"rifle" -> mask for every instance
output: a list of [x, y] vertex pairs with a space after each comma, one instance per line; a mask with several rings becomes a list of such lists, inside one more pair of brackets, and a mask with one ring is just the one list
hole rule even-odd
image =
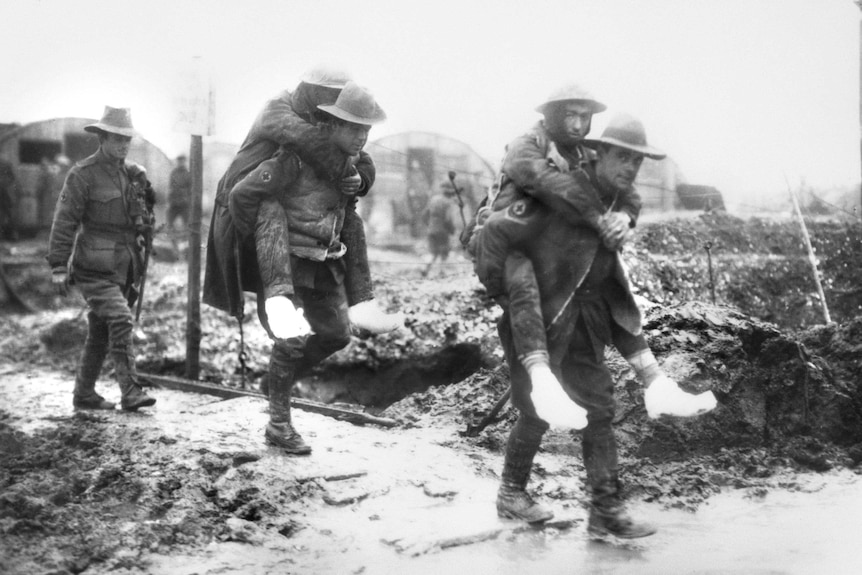
[[148, 266], [151, 250], [152, 252], [152, 240], [153, 232], [151, 228], [149, 231], [144, 232], [145, 243], [141, 277], [136, 306], [135, 321], [137, 324], [140, 320], [145, 287], [148, 271]]
[[461, 192], [463, 190], [456, 185], [455, 181], [456, 171], [448, 171], [448, 177], [453, 187], [457, 200], [459, 208], [459, 212], [462, 220], [462, 231], [466, 228], [467, 224], [466, 219], [464, 213], [464, 201]]

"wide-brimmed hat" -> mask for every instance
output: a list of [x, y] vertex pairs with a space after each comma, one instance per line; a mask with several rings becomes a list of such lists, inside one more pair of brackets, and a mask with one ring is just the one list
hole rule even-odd
[[583, 144], [594, 149], [600, 142], [632, 150], [643, 154], [649, 158], [659, 160], [667, 157], [664, 152], [647, 144], [646, 133], [643, 125], [639, 120], [628, 114], [618, 114], [610, 121], [600, 137], [595, 139], [584, 139]]
[[550, 105], [566, 101], [573, 101], [583, 103], [589, 107], [593, 113], [599, 113], [607, 109], [606, 105], [596, 100], [590, 92], [577, 84], [569, 84], [559, 88], [552, 92], [544, 102], [535, 109], [544, 115]]
[[308, 84], [312, 84], [325, 87], [341, 89], [351, 80], [350, 74], [344, 69], [331, 64], [319, 64], [314, 67], [306, 71], [301, 77], [300, 81]]
[[85, 126], [84, 131], [98, 133], [99, 131], [113, 133], [128, 137], [133, 137], [136, 133], [133, 127], [129, 108], [114, 108], [106, 105], [103, 115], [99, 122]]
[[349, 122], [366, 125], [378, 124], [386, 119], [386, 115], [377, 103], [372, 94], [366, 89], [349, 80], [340, 93], [335, 103], [331, 105], [317, 105], [318, 108], [336, 117]]

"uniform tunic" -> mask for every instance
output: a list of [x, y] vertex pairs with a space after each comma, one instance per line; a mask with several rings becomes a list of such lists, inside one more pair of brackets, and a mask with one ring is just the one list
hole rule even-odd
[[133, 320], [130, 307], [136, 298], [136, 289], [143, 270], [143, 234], [153, 227], [152, 208], [155, 198], [143, 168], [134, 163], [119, 161], [108, 157], [101, 150], [79, 162], [69, 171], [56, 206], [49, 241], [47, 260], [53, 270], [70, 269], [71, 282], [77, 285], [89, 305], [91, 321], [103, 322], [110, 335], [111, 349], [125, 351], [130, 344]]

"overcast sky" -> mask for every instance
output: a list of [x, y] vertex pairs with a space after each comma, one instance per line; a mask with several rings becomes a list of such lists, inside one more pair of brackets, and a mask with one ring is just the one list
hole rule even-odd
[[216, 139], [239, 143], [264, 100], [296, 84], [303, 71], [319, 61], [337, 61], [351, 70], [356, 79], [374, 92], [390, 119], [372, 130], [371, 139], [407, 130], [435, 131], [464, 141], [496, 166], [506, 143], [539, 118], [533, 109], [557, 85], [578, 81], [610, 106], [608, 112], [595, 117], [593, 136], [615, 112], [629, 112], [643, 119], [651, 143], [670, 153], [690, 182], [717, 185], [729, 198], [744, 202], [782, 192], [787, 178], [821, 187], [857, 184], [860, 178], [859, 123], [859, 10], [851, 0], [374, 0], [362, 3], [339, 0], [77, 0], [0, 1], [2, 72], [0, 122], [26, 122], [61, 116], [99, 117], [105, 104], [131, 107], [136, 128], [170, 155], [187, 150], [188, 136], [174, 132], [176, 94], [183, 92], [182, 71], [198, 56], [211, 74], [216, 96]]

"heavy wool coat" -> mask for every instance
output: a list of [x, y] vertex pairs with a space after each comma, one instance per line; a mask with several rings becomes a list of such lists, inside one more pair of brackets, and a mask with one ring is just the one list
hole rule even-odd
[[[218, 185], [211, 223], [208, 235], [206, 265], [202, 302], [240, 318], [242, 312], [243, 292], [259, 293], [263, 291], [253, 238], [240, 238], [229, 208], [230, 193], [234, 186], [264, 161], [273, 157], [282, 146], [291, 150], [314, 170], [318, 177], [334, 184], [344, 176], [344, 155], [333, 146], [314, 123], [313, 106], [298, 94], [286, 91], [267, 103], [254, 122], [242, 146]], [[362, 151], [355, 167], [362, 179], [362, 187], [358, 195], [364, 195], [373, 184], [376, 174], [375, 166], [369, 155]], [[347, 217], [357, 217], [354, 203], [347, 207]]]

